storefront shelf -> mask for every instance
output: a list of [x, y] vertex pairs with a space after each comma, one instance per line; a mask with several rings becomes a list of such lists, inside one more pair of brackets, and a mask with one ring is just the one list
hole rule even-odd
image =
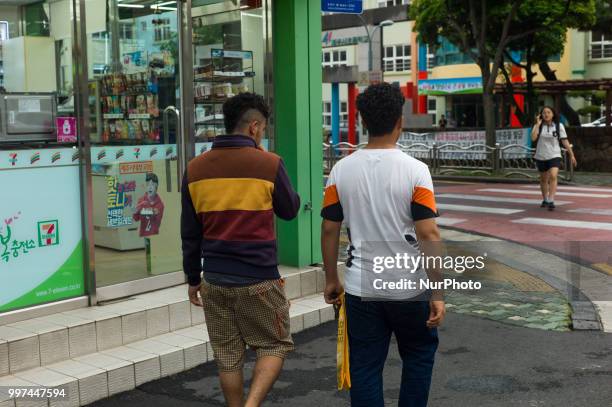
[[197, 126], [208, 126], [208, 125], [212, 126], [223, 125], [224, 123], [224, 121], [220, 119], [215, 119], [217, 120], [211, 120], [199, 122], [197, 122], [193, 123]]
[[194, 98], [194, 102], [197, 104], [221, 104], [225, 102], [229, 98], [220, 98], [210, 99], [198, 98]]

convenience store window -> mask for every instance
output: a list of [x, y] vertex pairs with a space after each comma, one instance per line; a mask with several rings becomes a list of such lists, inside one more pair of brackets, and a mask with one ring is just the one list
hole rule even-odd
[[[93, 228], [95, 248], [95, 270], [98, 300], [107, 300], [135, 290], [143, 291], [184, 282], [180, 241], [180, 188], [185, 163], [189, 158], [209, 149], [215, 137], [224, 133], [222, 107], [225, 100], [238, 93], [247, 91], [265, 94], [264, 62], [265, 58], [264, 25], [265, 15], [260, 2], [210, 1], [192, 1], [190, 34], [193, 53], [185, 55], [187, 47], [179, 42], [181, 27], [177, 18], [182, 2], [151, 0], [110, 0], [108, 10], [109, 20], [106, 29], [93, 32], [88, 36], [90, 106], [91, 173], [93, 202]], [[188, 80], [181, 83], [181, 73]]]
[[70, 1], [65, 0], [30, 2], [0, 2], [0, 137], [0, 184], [6, 193], [0, 203], [0, 313], [60, 300], [80, 298], [85, 294], [85, 272], [80, 185], [81, 153], [76, 141], [84, 135], [78, 133], [76, 123], [72, 50], [74, 41], [70, 27], [71, 15]]

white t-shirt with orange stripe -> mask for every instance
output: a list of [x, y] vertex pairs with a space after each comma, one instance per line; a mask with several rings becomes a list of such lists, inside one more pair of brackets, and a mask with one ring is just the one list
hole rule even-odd
[[[349, 255], [344, 282], [345, 289], [350, 295], [362, 296], [362, 270], [372, 274], [373, 257], [382, 256], [394, 256], [405, 253], [414, 256], [420, 255], [413, 222], [438, 216], [434, 196], [432, 179], [427, 165], [397, 149], [361, 149], [339, 161], [332, 170], [328, 179], [321, 216], [326, 219], [345, 222], [349, 232]], [[414, 280], [427, 277], [422, 269], [414, 273], [407, 273], [405, 277]], [[407, 298], [420, 294], [423, 291], [412, 291], [400, 294]], [[362, 246], [376, 249], [362, 251]], [[377, 243], [364, 245], [364, 241]], [[394, 299], [398, 293], [394, 292]]]

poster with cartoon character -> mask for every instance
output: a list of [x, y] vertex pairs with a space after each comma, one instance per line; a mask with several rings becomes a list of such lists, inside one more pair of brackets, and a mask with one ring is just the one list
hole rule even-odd
[[158, 193], [159, 180], [156, 174], [147, 172], [145, 181], [146, 185], [146, 189], [145, 193], [138, 201], [133, 216], [133, 220], [140, 222], [139, 237], [147, 237], [159, 234], [160, 227], [164, 212], [164, 205]]

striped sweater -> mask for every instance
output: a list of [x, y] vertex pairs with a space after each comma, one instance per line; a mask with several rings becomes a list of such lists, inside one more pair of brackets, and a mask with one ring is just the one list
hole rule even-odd
[[264, 279], [279, 279], [274, 214], [288, 221], [297, 215], [300, 204], [299, 197], [292, 187], [280, 156], [259, 149], [252, 138], [240, 135], [216, 136], [211, 150], [193, 159], [188, 165], [182, 185], [182, 200], [181, 233], [183, 253], [183, 266], [190, 286], [201, 283], [202, 257], [204, 258], [204, 272], [208, 272]]

